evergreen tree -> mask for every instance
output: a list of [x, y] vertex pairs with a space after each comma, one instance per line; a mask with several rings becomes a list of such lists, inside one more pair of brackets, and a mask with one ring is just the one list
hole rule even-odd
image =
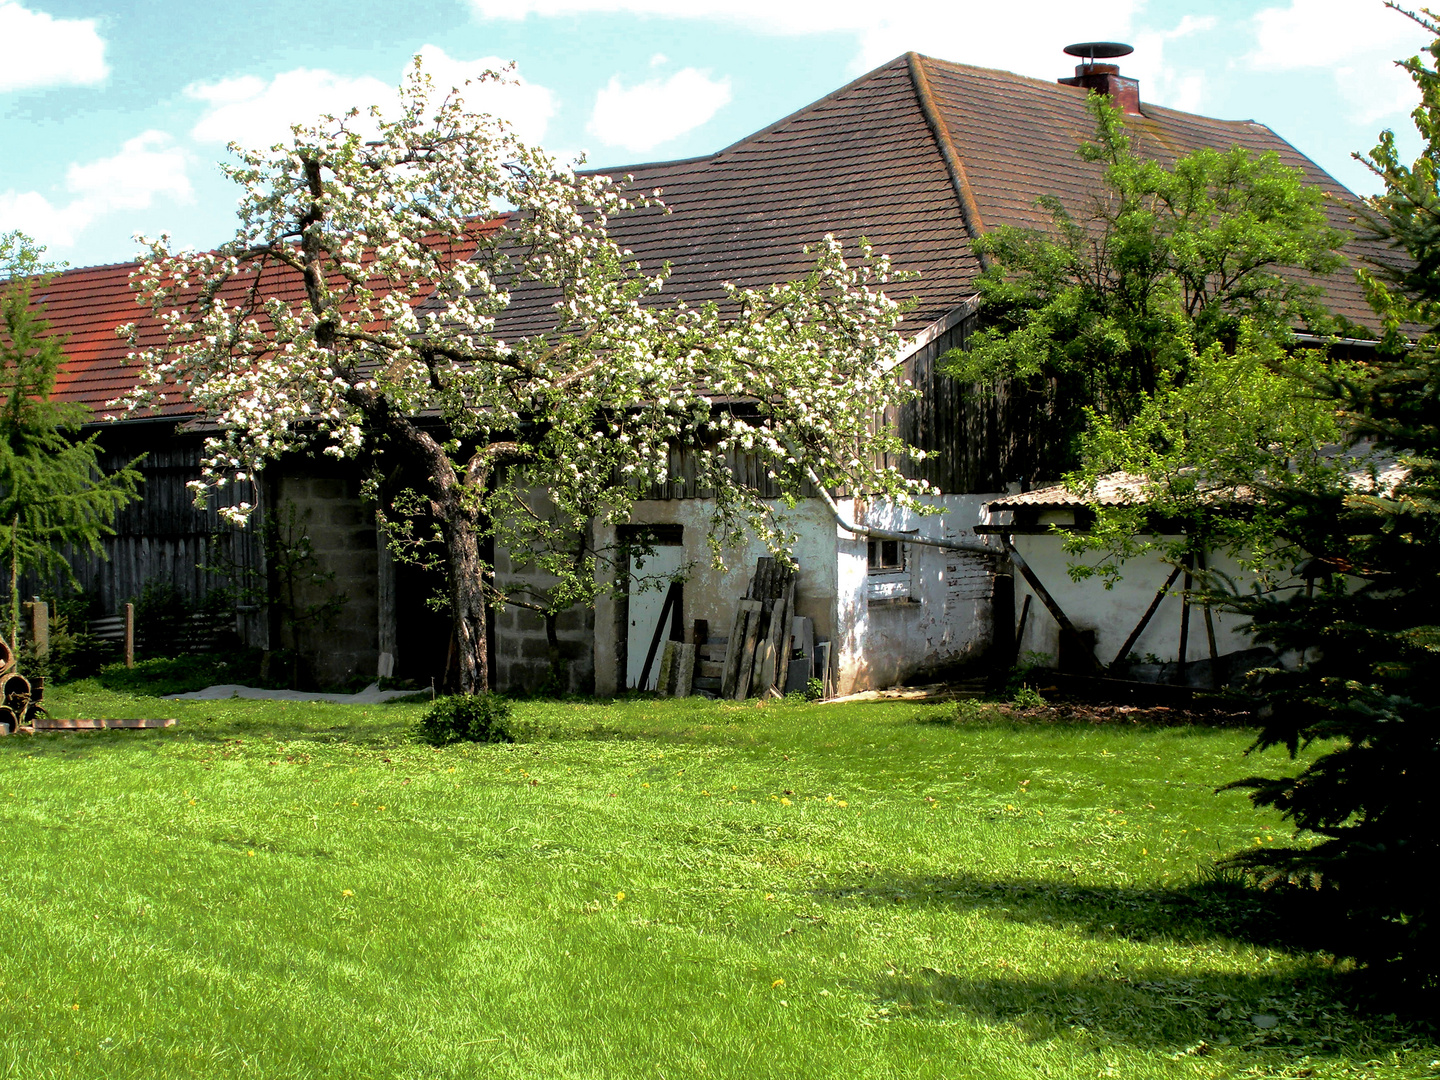
[[118, 511], [136, 497], [140, 476], [133, 463], [108, 476], [100, 470], [98, 437], [76, 438], [90, 411], [80, 404], [52, 401], [51, 394], [63, 357], [63, 342], [52, 333], [33, 295], [54, 273], [42, 260], [43, 249], [21, 233], [0, 234], [0, 558], [9, 580], [9, 636], [13, 642], [19, 622], [18, 578], [28, 570], [44, 575], [69, 574], [64, 547], [98, 553]]
[[1394, 261], [1361, 271], [1383, 331], [1375, 360], [1331, 377], [1320, 388], [1337, 403], [1352, 442], [1376, 446], [1380, 464], [1360, 482], [1326, 492], [1269, 491], [1266, 497], [1283, 509], [1291, 537], [1313, 555], [1314, 591], [1284, 599], [1255, 597], [1232, 602], [1253, 617], [1255, 637], [1299, 658], [1297, 667], [1262, 674], [1263, 725], [1254, 747], [1326, 745], [1327, 751], [1294, 776], [1241, 780], [1257, 805], [1275, 808], [1317, 842], [1243, 852], [1230, 863], [1259, 873], [1268, 882], [1301, 882], [1341, 900], [1351, 934], [1337, 948], [1432, 986], [1440, 973], [1432, 873], [1440, 863], [1435, 776], [1440, 763], [1440, 188], [1440, 74], [1440, 28], [1432, 16], [1416, 18], [1438, 39], [1428, 48], [1429, 64], [1416, 57], [1404, 63], [1422, 94], [1413, 116], [1425, 147], [1413, 164], [1404, 164], [1388, 131], [1365, 161], [1384, 183], [1384, 193], [1368, 201], [1366, 220], [1394, 254]]

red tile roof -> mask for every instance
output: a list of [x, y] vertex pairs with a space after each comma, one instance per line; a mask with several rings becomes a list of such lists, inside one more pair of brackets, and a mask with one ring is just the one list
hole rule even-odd
[[[1001, 224], [1044, 225], [1049, 219], [1034, 203], [1046, 193], [1075, 207], [1095, 190], [1101, 170], [1076, 157], [1076, 146], [1094, 132], [1083, 89], [911, 54], [895, 59], [797, 112], [708, 157], [603, 170], [612, 176], [630, 173], [637, 189], [662, 188], [670, 214], [649, 210], [612, 220], [612, 235], [652, 270], [667, 260], [673, 265], [668, 293], [695, 303], [722, 297], [722, 282], [758, 287], [802, 273], [812, 262], [800, 249], [830, 232], [850, 246], [864, 236], [901, 268], [921, 271], [921, 279], [903, 288], [919, 302], [906, 325], [913, 331], [939, 318], [971, 295], [979, 266], [969, 244], [976, 231]], [[142, 313], [131, 301], [126, 279], [132, 265], [70, 270], [47, 288], [48, 316], [69, 339], [69, 360], [57, 394], [99, 408], [130, 387], [135, 371], [124, 363], [128, 347], [112, 329]], [[1335, 198], [1328, 210], [1335, 227], [1349, 229], [1345, 205], [1356, 198], [1262, 124], [1211, 119], [1146, 104], [1142, 116], [1126, 119], [1141, 151], [1166, 160], [1202, 146], [1272, 150]], [[498, 328], [503, 337], [550, 327], [552, 295], [522, 286]], [[1351, 274], [1343, 271], [1325, 282], [1331, 309], [1358, 322], [1369, 319], [1369, 310]], [[1352, 256], [1377, 251], [1356, 240], [1347, 249]]]
[[[137, 264], [129, 263], [69, 270], [56, 276], [44, 289], [37, 289], [31, 299], [42, 306], [53, 332], [65, 338], [66, 361], [58, 375], [54, 395], [57, 399], [81, 402], [103, 416], [108, 404], [136, 386], [138, 369], [127, 361], [132, 345], [116, 333], [116, 328], [133, 321], [139, 330], [141, 348], [162, 345], [166, 337], [160, 324], [137, 301], [128, 281]], [[273, 263], [263, 270], [261, 296], [278, 296], [297, 306], [306, 300], [303, 282], [298, 272]], [[242, 306], [252, 278], [242, 274], [230, 280], [221, 295], [233, 306]], [[162, 415], [185, 416], [195, 411], [178, 396], [164, 407]], [[473, 234], [500, 228], [503, 218], [475, 224]], [[454, 248], [455, 257], [466, 257], [474, 248], [461, 243]], [[377, 281], [370, 286], [383, 296], [383, 284]]]

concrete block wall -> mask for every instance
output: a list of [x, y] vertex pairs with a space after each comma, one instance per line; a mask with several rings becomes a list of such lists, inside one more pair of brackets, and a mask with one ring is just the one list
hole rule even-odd
[[[538, 613], [511, 605], [496, 614], [495, 676], [497, 689], [507, 692], [528, 693], [546, 683], [551, 669], [544, 617]], [[594, 631], [593, 608], [576, 606], [557, 614], [557, 629], [561, 658], [566, 666], [566, 682], [562, 690], [574, 693], [592, 693], [594, 686], [594, 674], [592, 641]], [[503, 557], [497, 560], [508, 567], [501, 580], [511, 583], [527, 579], [527, 572]], [[551, 583], [538, 574], [528, 579], [541, 586]]]
[[[550, 651], [543, 614], [528, 609], [510, 605], [495, 615], [494, 677], [496, 688], [503, 692], [529, 693], [546, 684], [551, 672]], [[577, 606], [556, 614], [559, 652], [566, 670], [564, 692], [593, 694], [595, 686], [594, 659], [594, 608]], [[555, 579], [503, 550], [497, 550], [495, 557], [495, 581], [507, 594], [527, 585], [541, 595], [554, 584]], [[544, 517], [554, 512], [544, 492], [535, 491], [528, 497], [533, 510]], [[535, 597], [522, 594], [521, 598], [530, 601]]]
[[343, 682], [358, 675], [374, 678], [378, 666], [377, 539], [373, 509], [359, 498], [359, 476], [346, 474], [342, 467], [327, 468], [321, 463], [305, 461], [283, 470], [274, 483], [272, 504], [284, 523], [290, 503], [296, 507], [297, 532], [307, 534], [317, 559], [316, 572], [335, 575], [328, 583], [304, 585], [299, 592], [299, 606], [314, 604], [334, 596], [345, 596], [346, 602], [329, 626], [300, 629], [297, 642], [293, 627], [281, 626], [281, 641], [273, 644], [299, 648], [317, 682], [323, 685]]

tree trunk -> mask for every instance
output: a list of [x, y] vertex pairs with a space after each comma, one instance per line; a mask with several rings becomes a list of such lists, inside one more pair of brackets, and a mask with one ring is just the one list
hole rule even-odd
[[463, 512], [456, 512], [449, 520], [442, 522], [449, 562], [449, 585], [457, 663], [453, 684], [446, 688], [460, 694], [483, 693], [489, 689], [488, 643], [486, 619], [487, 609], [483, 588], [483, 565], [480, 558], [478, 537], [473, 517]]

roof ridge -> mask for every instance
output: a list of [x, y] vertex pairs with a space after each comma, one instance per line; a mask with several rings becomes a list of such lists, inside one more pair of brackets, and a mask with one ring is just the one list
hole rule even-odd
[[[912, 50], [904, 55], [919, 106], [935, 141], [955, 193], [963, 223], [972, 242], [985, 232], [985, 226], [962, 162], [940, 111], [936, 106], [923, 65], [928, 58]], [[982, 271], [989, 268], [989, 259], [982, 253], [977, 253]]]
[[852, 90], [870, 80], [882, 72], [892, 68], [906, 58], [902, 54], [872, 69], [829, 93], [802, 106], [776, 121], [757, 131], [751, 133], [720, 149], [710, 156], [718, 159], [734, 150], [779, 130], [806, 114]]

